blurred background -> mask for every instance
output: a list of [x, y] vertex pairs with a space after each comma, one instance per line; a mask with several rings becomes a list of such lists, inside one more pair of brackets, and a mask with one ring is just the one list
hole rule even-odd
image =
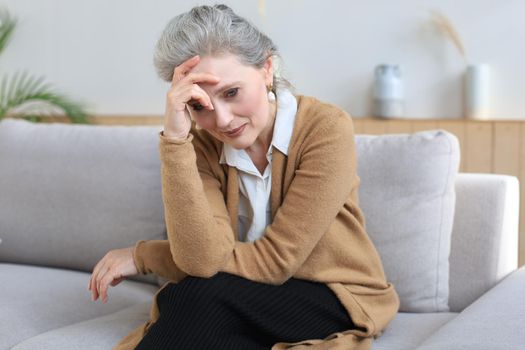
[[[340, 106], [356, 118], [371, 116], [373, 111], [374, 68], [382, 63], [400, 65], [404, 87], [404, 117], [415, 119], [462, 119], [462, 82], [467, 64], [487, 63], [490, 67], [490, 119], [520, 119], [524, 118], [525, 67], [525, 28], [522, 24], [525, 11], [525, 1], [453, 0], [432, 1], [410, 0], [386, 1], [320, 0], [231, 0], [223, 2], [251, 21], [274, 40], [282, 53], [282, 74], [294, 84], [298, 93], [314, 96]], [[164, 111], [164, 100], [168, 85], [157, 77], [152, 64], [153, 48], [164, 27], [172, 17], [198, 4], [216, 4], [212, 1], [166, 0], [145, 1], [141, 0], [1, 0], [0, 7], [7, 9], [18, 21], [12, 40], [0, 57], [0, 74], [26, 70], [35, 75], [44, 76], [54, 87], [89, 106], [89, 112], [98, 115], [124, 115], [161, 116]], [[430, 10], [440, 11], [452, 22], [463, 44], [466, 53], [464, 58], [451, 41], [432, 24]]]

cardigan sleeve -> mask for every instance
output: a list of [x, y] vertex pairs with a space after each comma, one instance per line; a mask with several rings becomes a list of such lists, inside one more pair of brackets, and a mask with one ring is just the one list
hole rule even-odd
[[176, 265], [171, 257], [169, 242], [166, 240], [141, 240], [136, 243], [133, 252], [133, 258], [139, 274], [146, 274], [153, 273], [159, 276], [166, 278], [171, 281], [178, 282], [184, 279], [188, 275]]
[[[150, 241], [141, 240], [136, 243], [133, 255], [138, 271], [143, 274], [152, 273], [178, 282], [188, 275], [203, 277], [210, 277], [218, 272], [218, 267], [223, 265], [226, 257], [230, 255], [233, 248], [234, 235], [218, 179], [212, 173], [205, 155], [211, 153], [202, 151], [203, 147], [190, 132], [186, 140], [177, 140], [166, 137], [160, 131], [159, 136], [159, 147], [161, 162], [162, 193], [168, 240]], [[199, 153], [203, 155], [198, 161], [192, 141], [198, 145]]]
[[[185, 142], [171, 140], [161, 134], [159, 146], [161, 163], [162, 191], [168, 240], [174, 264], [191, 276], [210, 277], [217, 273], [220, 267], [224, 265], [227, 259], [233, 251], [235, 238], [219, 180], [212, 174], [209, 161], [204, 158], [212, 156], [215, 150], [203, 150], [204, 145], [191, 134]], [[195, 147], [201, 156], [198, 160]]]
[[206, 155], [214, 152], [206, 152], [198, 141], [193, 145], [191, 135], [186, 143], [173, 142], [161, 136], [160, 146], [162, 183], [168, 239], [174, 264], [190, 275], [209, 278], [219, 271], [223, 271], [256, 281], [273, 284], [281, 284], [293, 275], [307, 258], [332, 223], [350, 195], [356, 170], [353, 131], [351, 118], [331, 118], [332, 122], [317, 128], [304, 140], [300, 163], [282, 204], [262, 237], [254, 242], [240, 242], [235, 240], [230, 220], [219, 181], [213, 172]]

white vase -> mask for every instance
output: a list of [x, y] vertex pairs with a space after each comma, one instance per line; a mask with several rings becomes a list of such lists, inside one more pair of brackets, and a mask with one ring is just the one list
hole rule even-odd
[[382, 64], [375, 67], [374, 95], [374, 117], [392, 118], [401, 117], [404, 115], [404, 89], [401, 70], [398, 65]]
[[469, 119], [486, 120], [490, 118], [489, 102], [490, 98], [490, 68], [488, 64], [472, 64], [467, 66], [465, 74], [464, 89], [464, 114], [465, 118]]

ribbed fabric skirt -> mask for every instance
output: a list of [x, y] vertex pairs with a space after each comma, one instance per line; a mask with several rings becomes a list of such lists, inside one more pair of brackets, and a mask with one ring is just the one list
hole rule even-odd
[[136, 349], [142, 350], [159, 349], [175, 349], [179, 350], [192, 349], [219, 349], [223, 350], [236, 349], [270, 349], [277, 342], [296, 342], [308, 339], [322, 339], [335, 332], [355, 328], [347, 312], [334, 294], [325, 284], [292, 278], [281, 285], [272, 285], [255, 282], [235, 275], [220, 272], [211, 278], [187, 277], [179, 283], [170, 283], [156, 296], [160, 315], [158, 320], [152, 325]]

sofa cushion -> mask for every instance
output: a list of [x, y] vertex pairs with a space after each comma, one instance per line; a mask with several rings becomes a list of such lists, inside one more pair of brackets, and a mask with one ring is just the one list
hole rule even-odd
[[446, 312], [432, 313], [401, 313], [397, 314], [384, 331], [381, 336], [374, 340], [372, 344], [372, 350], [401, 350], [414, 349], [427, 338], [439, 329], [445, 324], [455, 318], [459, 314]]
[[[161, 127], [143, 126], [138, 127], [55, 124], [36, 124], [23, 120], [5, 119], [0, 124], [0, 212], [2, 216], [0, 223], [0, 261], [68, 268], [91, 272], [97, 262], [111, 249], [134, 246], [139, 239], [165, 239], [165, 228], [160, 177], [160, 162], [158, 152], [158, 133]], [[156, 283], [154, 276], [138, 276], [132, 278]]]
[[361, 180], [359, 196], [361, 208], [365, 216], [366, 229], [380, 254], [387, 277], [394, 285], [400, 297], [400, 311], [411, 312], [429, 312], [448, 311], [449, 281], [449, 262], [450, 246], [455, 204], [455, 191], [454, 186], [459, 167], [459, 143], [454, 135], [443, 130], [431, 130], [411, 134], [369, 135], [356, 135], [358, 163], [358, 174]]
[[0, 296], [0, 350], [6, 350], [27, 339], [47, 331], [110, 314], [139, 303], [151, 304], [152, 297], [159, 287], [150, 284], [127, 280], [122, 282], [118, 286], [109, 289], [107, 303], [91, 301], [91, 293], [87, 290], [90, 274], [85, 272], [21, 265], [0, 263]]
[[[134, 305], [111, 314], [59, 328], [38, 335], [23, 342], [11, 349], [14, 350], [28, 350], [32, 349], [49, 350], [70, 348], [78, 350], [89, 349], [110, 349], [134, 329], [148, 321], [151, 304], [146, 302]], [[422, 314], [398, 313], [381, 336], [372, 343], [372, 350], [403, 350], [415, 348], [443, 325], [456, 317], [457, 313], [432, 313]]]
[[[68, 349], [82, 350], [99, 349], [109, 349], [113, 347], [134, 329], [148, 321], [151, 307], [150, 303], [142, 303], [124, 309], [111, 314], [59, 328], [40, 334], [21, 343], [10, 350], [31, 350], [36, 349], [43, 350]], [[436, 313], [420, 314], [398, 313], [381, 336], [372, 343], [372, 350], [403, 350], [415, 348], [443, 325], [456, 317], [456, 313]]]
[[103, 349], [111, 349], [117, 344], [128, 334], [134, 329], [149, 320], [149, 314], [151, 307], [150, 303], [141, 303], [129, 307], [111, 314], [59, 328], [40, 334], [21, 343], [10, 350], [45, 350], [68, 349], [82, 350]]
[[417, 349], [422, 350], [463, 349], [490, 350], [501, 349], [525, 349], [525, 333], [523, 329], [525, 310], [525, 271], [525, 266], [521, 268], [508, 276], [464, 310], [453, 320], [445, 325], [425, 340]]

